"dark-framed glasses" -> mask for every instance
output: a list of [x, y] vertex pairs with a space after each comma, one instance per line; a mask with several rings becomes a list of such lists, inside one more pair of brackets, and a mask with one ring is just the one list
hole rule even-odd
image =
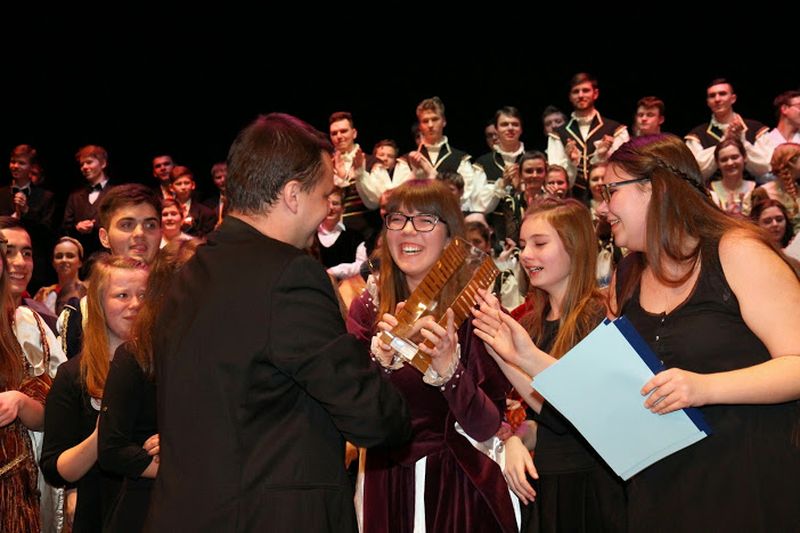
[[600, 193], [603, 199], [607, 204], [611, 201], [611, 197], [616, 189], [621, 186], [630, 184], [643, 182], [650, 181], [651, 177], [645, 177], [636, 179], [614, 182], [601, 185]]
[[432, 232], [441, 219], [437, 216], [432, 214], [424, 214], [408, 215], [398, 212], [394, 212], [386, 215], [384, 219], [385, 225], [388, 230], [395, 231], [403, 230], [408, 222], [411, 221], [413, 228], [419, 232]]

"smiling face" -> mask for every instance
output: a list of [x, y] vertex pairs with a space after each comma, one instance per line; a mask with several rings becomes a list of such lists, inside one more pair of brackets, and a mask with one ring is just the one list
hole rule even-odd
[[569, 94], [569, 99], [575, 110], [579, 112], [587, 112], [594, 109], [594, 103], [599, 95], [599, 90], [593, 87], [591, 83], [587, 81], [578, 84], [572, 87]]
[[71, 280], [78, 278], [78, 271], [82, 264], [79, 255], [78, 247], [73, 243], [68, 241], [64, 241], [57, 244], [54, 249], [53, 256], [53, 266], [60, 280]]
[[547, 173], [546, 164], [546, 160], [537, 158], [525, 160], [521, 165], [520, 171], [521, 179], [521, 185], [524, 191], [536, 195], [540, 193], [545, 181]]
[[104, 178], [104, 170], [106, 166], [106, 162], [91, 156], [80, 157], [79, 163], [81, 172], [89, 183], [93, 185], [99, 183]]
[[331, 123], [329, 131], [331, 141], [338, 153], [348, 153], [353, 149], [355, 140], [357, 136], [357, 131], [347, 119], [343, 119]]
[[10, 292], [17, 303], [26, 290], [31, 279], [34, 266], [31, 240], [27, 231], [21, 228], [8, 228], [1, 231], [2, 235], [7, 241], [7, 251], [6, 255], [8, 266], [8, 275]]
[[[414, 229], [412, 222], [408, 220], [402, 230], [386, 230], [386, 240], [391, 257], [399, 269], [405, 274], [409, 287], [413, 291], [440, 257], [444, 248], [449, 242], [448, 232], [446, 224], [440, 220], [431, 232], [420, 232]], [[401, 208], [397, 211], [407, 216], [422, 214], [415, 209]]]
[[[645, 251], [646, 241], [647, 212], [649, 208], [650, 198], [652, 193], [651, 185], [649, 181], [627, 184], [611, 188], [611, 198], [609, 203], [601, 204], [600, 212], [604, 213], [612, 230], [615, 244], [633, 251]], [[604, 181], [608, 184], [637, 179], [616, 165], [610, 164], [607, 168]]]
[[571, 260], [560, 237], [552, 225], [541, 216], [534, 216], [525, 218], [520, 231], [520, 244], [522, 248], [520, 255], [520, 261], [530, 280], [531, 285], [539, 288], [552, 295], [556, 294], [560, 295], [564, 293], [569, 281], [571, 270]]
[[565, 172], [559, 169], [555, 169], [548, 172], [545, 182], [545, 185], [554, 189], [556, 195], [563, 198], [567, 196], [569, 185], [567, 176]]
[[183, 217], [179, 208], [175, 205], [169, 205], [162, 208], [161, 223], [163, 236], [168, 239], [174, 238], [176, 236], [181, 233], [181, 225]]
[[726, 83], [722, 83], [711, 86], [707, 90], [707, 104], [717, 119], [722, 119], [728, 116], [732, 111], [732, 107], [736, 100], [736, 96], [730, 84]]
[[717, 157], [717, 161], [722, 177], [735, 180], [742, 179], [746, 160], [745, 157], [736, 146], [730, 145], [719, 150]]
[[26, 185], [30, 180], [30, 176], [32, 165], [29, 158], [12, 155], [9, 164], [9, 169], [15, 183], [20, 186]]

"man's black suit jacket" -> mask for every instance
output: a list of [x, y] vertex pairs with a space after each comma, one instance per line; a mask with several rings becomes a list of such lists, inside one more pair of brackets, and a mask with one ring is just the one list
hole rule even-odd
[[146, 531], [211, 531], [220, 532], [279, 531], [356, 532], [352, 484], [344, 470], [344, 439], [363, 447], [397, 444], [407, 438], [410, 430], [406, 402], [371, 363], [364, 346], [346, 332], [331, 283], [321, 265], [301, 250], [267, 237], [239, 219], [230, 216], [175, 277], [154, 329], [160, 442], [160, 467], [151, 501]]

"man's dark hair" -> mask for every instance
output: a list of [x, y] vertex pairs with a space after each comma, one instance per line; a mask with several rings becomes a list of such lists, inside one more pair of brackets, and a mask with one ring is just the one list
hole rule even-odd
[[302, 191], [310, 191], [322, 177], [323, 152], [332, 153], [333, 147], [325, 135], [305, 122], [288, 114], [274, 113], [258, 118], [238, 135], [231, 147], [228, 156], [228, 173], [226, 185], [228, 209], [246, 214], [264, 214], [278, 198], [284, 185], [291, 180], [299, 181]]
[[114, 215], [119, 209], [128, 206], [143, 204], [151, 205], [160, 218], [161, 208], [161, 200], [158, 194], [152, 189], [140, 184], [125, 184], [110, 188], [105, 194], [101, 200], [98, 208], [100, 223], [100, 227], [105, 228], [107, 231]]

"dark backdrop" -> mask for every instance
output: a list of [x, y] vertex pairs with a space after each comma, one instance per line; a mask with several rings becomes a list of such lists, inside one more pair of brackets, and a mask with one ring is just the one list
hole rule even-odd
[[[453, 144], [477, 156], [486, 150], [481, 129], [499, 106], [514, 105], [523, 112], [526, 147], [544, 148], [540, 117], [547, 103], [568, 110], [567, 81], [574, 72], [587, 69], [599, 78], [601, 94], [596, 106], [604, 115], [629, 124], [639, 97], [658, 94], [667, 103], [665, 130], [681, 134], [709, 118], [704, 96], [705, 83], [718, 75], [730, 78], [738, 92], [737, 112], [774, 126], [771, 101], [778, 92], [798, 87], [797, 55], [776, 46], [776, 56], [755, 63], [747, 54], [705, 53], [668, 41], [642, 46], [599, 43], [582, 54], [568, 52], [574, 45], [551, 44], [524, 32], [505, 37], [502, 25], [487, 27], [487, 32], [467, 35], [461, 31], [401, 25], [379, 29], [373, 22], [347, 26], [348, 32], [326, 20], [308, 21], [288, 18], [247, 28], [231, 27], [229, 18], [200, 25], [162, 21], [153, 13], [125, 16], [97, 27], [39, 27], [49, 35], [34, 49], [17, 39], [7, 47], [4, 89], [6, 105], [0, 106], [0, 153], [8, 153], [15, 144], [30, 143], [39, 150], [50, 188], [64, 194], [83, 183], [73, 155], [84, 144], [99, 144], [109, 149], [109, 174], [119, 179], [151, 183], [150, 160], [155, 153], [166, 152], [194, 170], [201, 189], [210, 187], [209, 169], [214, 162], [224, 159], [235, 134], [258, 114], [281, 110], [298, 116], [325, 131], [329, 113], [347, 109], [354, 114], [362, 147], [369, 151], [379, 138], [395, 138], [403, 151], [413, 148], [410, 132], [415, 106], [423, 97], [438, 95], [445, 101], [448, 125], [445, 131]], [[11, 180], [4, 164], [0, 184]], [[777, 67], [794, 56], [793, 68]]]

